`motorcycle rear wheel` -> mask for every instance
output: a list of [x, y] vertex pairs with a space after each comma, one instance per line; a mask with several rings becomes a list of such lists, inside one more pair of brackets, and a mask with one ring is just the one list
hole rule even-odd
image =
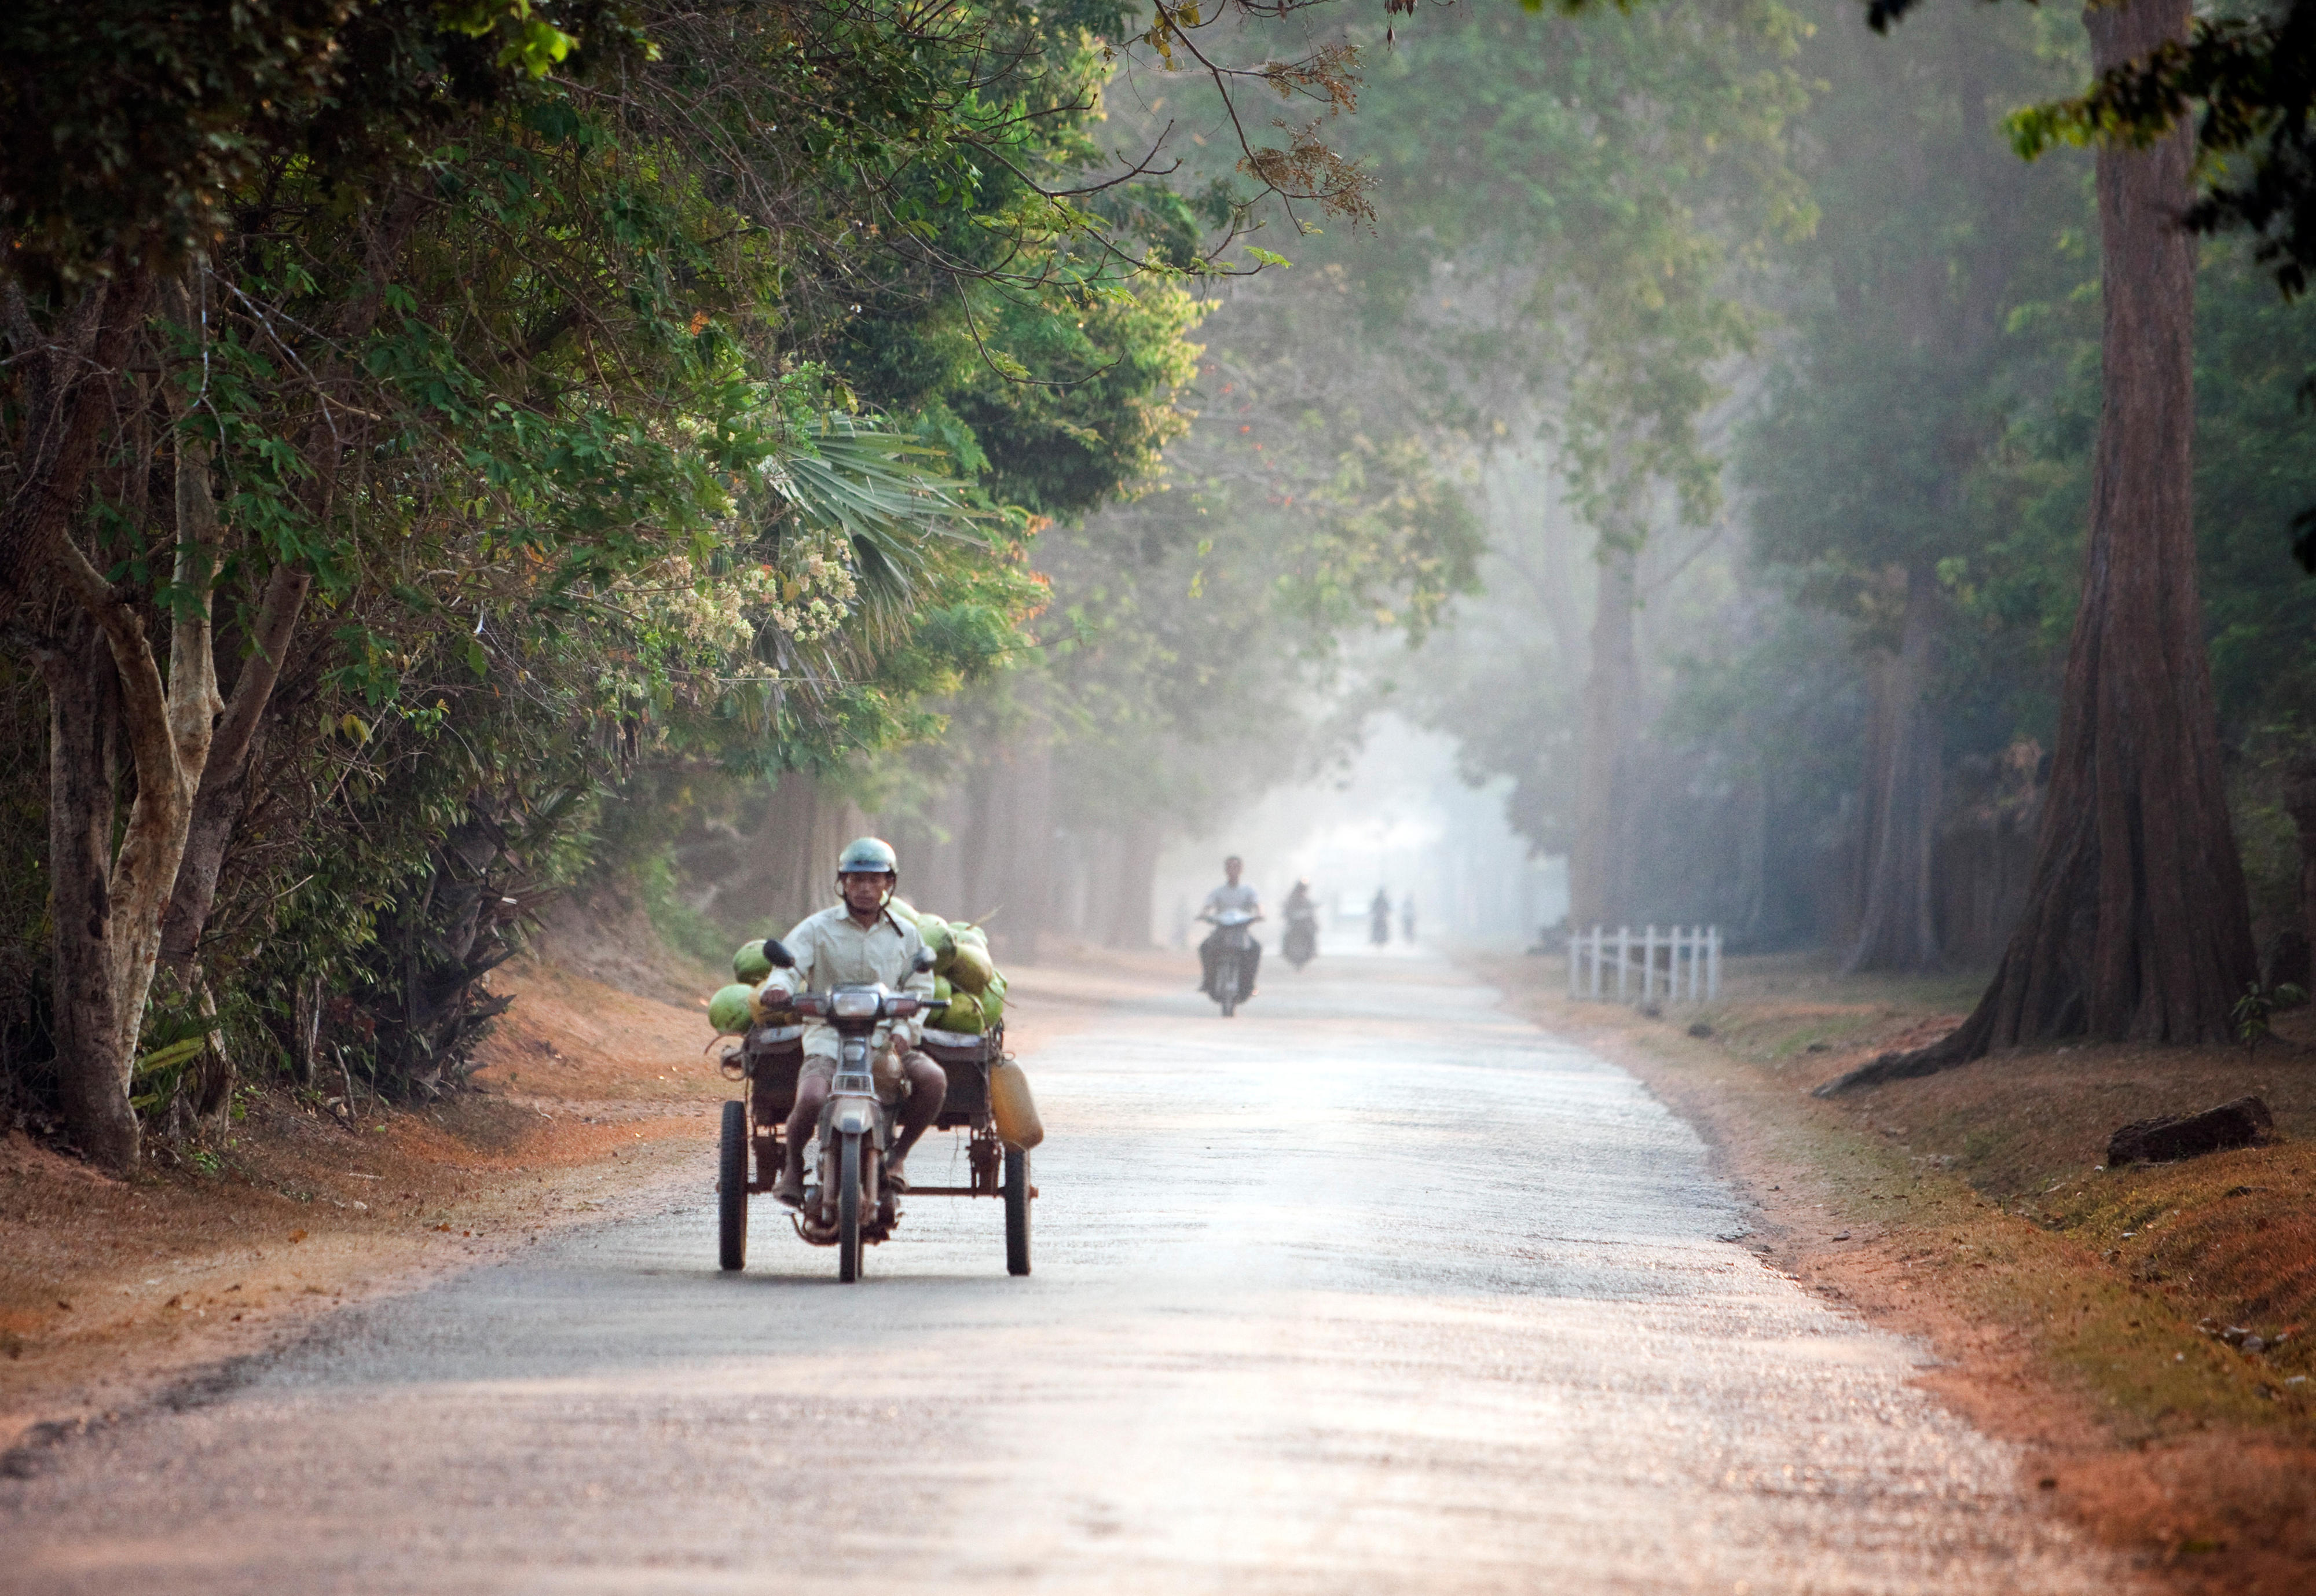
[[1026, 1276], [1031, 1272], [1030, 1236], [1029, 1158], [1026, 1149], [1006, 1148], [1003, 1158], [1003, 1198], [1006, 1228], [1006, 1254], [1009, 1275]]
[[860, 1133], [856, 1132], [844, 1135], [839, 1154], [839, 1237], [838, 1242], [840, 1281], [844, 1283], [857, 1282], [860, 1272], [862, 1252], [861, 1228], [861, 1155]]
[[748, 1166], [746, 1108], [740, 1101], [726, 1101], [722, 1107], [718, 1172], [718, 1238], [719, 1267], [726, 1272], [739, 1272], [745, 1267]]

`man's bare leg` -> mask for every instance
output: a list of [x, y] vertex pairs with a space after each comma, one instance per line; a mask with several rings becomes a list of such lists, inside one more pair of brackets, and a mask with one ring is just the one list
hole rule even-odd
[[775, 1199], [790, 1207], [801, 1207], [804, 1190], [803, 1148], [816, 1129], [817, 1120], [828, 1096], [831, 1084], [829, 1077], [807, 1069], [799, 1077], [795, 1105], [786, 1125], [786, 1166], [780, 1181], [774, 1190]]
[[897, 1176], [905, 1178], [902, 1167], [909, 1152], [937, 1119], [946, 1097], [947, 1074], [939, 1064], [922, 1053], [911, 1053], [903, 1060], [903, 1070], [912, 1087], [903, 1104], [903, 1132], [889, 1152], [885, 1165], [887, 1182]]

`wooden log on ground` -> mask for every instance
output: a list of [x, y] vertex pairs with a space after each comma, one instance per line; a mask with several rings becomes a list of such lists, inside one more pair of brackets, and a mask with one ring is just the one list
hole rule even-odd
[[2109, 1168], [2133, 1162], [2152, 1163], [2173, 1161], [2255, 1143], [2272, 1129], [2272, 1115], [2264, 1102], [2257, 1096], [2246, 1096], [2189, 1116], [2160, 1116], [2129, 1123], [2112, 1134], [2106, 1160]]

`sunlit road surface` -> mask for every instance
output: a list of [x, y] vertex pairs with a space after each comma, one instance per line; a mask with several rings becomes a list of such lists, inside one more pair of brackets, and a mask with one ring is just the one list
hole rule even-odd
[[1034, 1277], [1006, 1277], [997, 1205], [922, 1197], [850, 1289], [758, 1199], [748, 1272], [717, 1274], [705, 1145], [696, 1198], [334, 1321], [332, 1333], [200, 1405], [139, 1416], [55, 1451], [50, 1471], [0, 1485], [0, 1589], [30, 1592], [2117, 1592], [2132, 1578], [2020, 1497], [2014, 1459], [1909, 1386], [1921, 1352], [1822, 1307], [1728, 1240], [1745, 1222], [1690, 1133], [1620, 1071], [1511, 1019], [1442, 962], [1397, 955], [1325, 959], [1299, 977], [1273, 961], [1258, 999], [1228, 1023], [1191, 991], [1129, 1006], [1029, 1061], [1046, 1116]]

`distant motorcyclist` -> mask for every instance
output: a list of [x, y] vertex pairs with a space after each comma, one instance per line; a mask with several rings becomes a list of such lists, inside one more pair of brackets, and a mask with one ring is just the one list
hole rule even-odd
[[1387, 944], [1390, 939], [1390, 922], [1392, 905], [1385, 889], [1380, 885], [1369, 906], [1371, 944], [1378, 947]]
[[[801, 921], [783, 943], [796, 961], [793, 969], [776, 970], [766, 984], [791, 996], [806, 991], [824, 994], [838, 986], [880, 983], [896, 992], [907, 992], [931, 1006], [935, 977], [914, 967], [924, 944], [916, 927], [887, 908], [897, 884], [897, 856], [882, 839], [863, 837], [845, 847], [837, 864], [836, 882], [842, 901]], [[883, 1182], [896, 1192], [906, 1188], [902, 1167], [909, 1151], [936, 1120], [946, 1096], [947, 1076], [939, 1064], [917, 1050], [922, 1020], [910, 1019], [881, 1024], [870, 1042], [878, 1095], [889, 1104], [906, 1093], [902, 1133], [886, 1156]], [[804, 1146], [814, 1134], [840, 1059], [840, 1040], [833, 1025], [817, 1018], [807, 1023], [803, 1041], [805, 1058], [786, 1136], [786, 1168], [773, 1195], [789, 1207], [801, 1206], [804, 1193]]]
[[[1211, 891], [1201, 905], [1198, 918], [1209, 919], [1217, 913], [1231, 910], [1243, 911], [1259, 919], [1261, 916], [1259, 894], [1253, 887], [1242, 884], [1243, 861], [1234, 855], [1225, 861], [1226, 882]], [[1215, 989], [1216, 962], [1224, 933], [1219, 927], [1199, 944], [1202, 971], [1201, 991], [1213, 999], [1221, 1000]], [[1245, 971], [1242, 999], [1254, 995], [1262, 947], [1250, 934], [1245, 940], [1250, 960]]]
[[1298, 879], [1284, 906], [1287, 926], [1282, 950], [1290, 962], [1298, 969], [1315, 955], [1317, 949], [1317, 914], [1307, 880]]

